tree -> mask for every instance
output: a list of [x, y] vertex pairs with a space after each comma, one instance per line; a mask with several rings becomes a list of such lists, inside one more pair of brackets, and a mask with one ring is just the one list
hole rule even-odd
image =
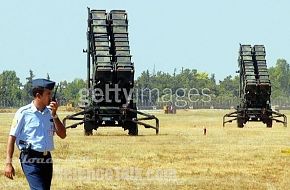
[[276, 63], [275, 67], [273, 67], [269, 68], [270, 82], [271, 80], [272, 90], [272, 97], [289, 96], [290, 94], [290, 76], [289, 65], [285, 59], [278, 59]]
[[32, 81], [35, 76], [36, 75], [34, 75], [32, 70], [29, 70], [29, 75], [26, 79], [27, 81], [23, 88], [22, 94], [23, 98], [23, 101], [26, 103], [32, 102], [30, 101], [33, 99], [32, 94]]
[[239, 96], [239, 76], [235, 76], [233, 79], [231, 75], [228, 75], [224, 80], [219, 82], [219, 86], [218, 95], [224, 96], [237, 97]]
[[61, 89], [60, 93], [62, 94], [66, 101], [66, 103], [71, 103], [75, 106], [78, 105], [80, 95], [79, 93], [81, 89], [86, 88], [86, 82], [82, 79], [73, 79], [75, 80], [69, 83], [68, 83], [65, 81], [61, 82]]
[[20, 79], [16, 76], [16, 72], [14, 71], [3, 71], [2, 75], [1, 73], [0, 76], [0, 90], [1, 98], [0, 102], [2, 102], [2, 106], [11, 107], [15, 107], [20, 105], [21, 103], [21, 99], [22, 99], [20, 87], [21, 87]]

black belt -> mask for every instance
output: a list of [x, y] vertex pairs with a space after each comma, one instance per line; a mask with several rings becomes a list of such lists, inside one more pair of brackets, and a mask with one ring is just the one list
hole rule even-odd
[[46, 157], [50, 157], [51, 155], [49, 151], [41, 152], [30, 149], [31, 150], [28, 150], [24, 152], [21, 152], [25, 155], [27, 155], [31, 158], [39, 158]]

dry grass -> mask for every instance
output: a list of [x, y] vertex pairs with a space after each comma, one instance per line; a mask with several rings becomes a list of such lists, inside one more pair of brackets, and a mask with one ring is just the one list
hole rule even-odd
[[[94, 136], [87, 137], [83, 136], [82, 126], [76, 129], [69, 129], [67, 138], [63, 140], [55, 138], [56, 149], [53, 153], [54, 163], [54, 175], [51, 189], [158, 189], [277, 189], [290, 189], [290, 133], [289, 128], [285, 128], [280, 124], [274, 123], [273, 128], [269, 129], [259, 123], [247, 124], [244, 129], [236, 128], [235, 123], [222, 127], [222, 117], [228, 110], [190, 110], [188, 111], [178, 111], [177, 115], [165, 115], [161, 113], [156, 113], [160, 120], [160, 135], [156, 136], [154, 130], [139, 127], [139, 137], [127, 136], [127, 132], [119, 128], [100, 128]], [[14, 165], [17, 172], [14, 181], [0, 177], [0, 188], [9, 189], [21, 189], [28, 187], [17, 159], [18, 150], [14, 157]], [[0, 118], [1, 135], [0, 139], [3, 161], [5, 157], [6, 140], [13, 114], [1, 113]], [[206, 136], [203, 135], [203, 127], [207, 128], [208, 132]], [[282, 112], [287, 114], [290, 119], [290, 112]], [[140, 171], [140, 175], [136, 175], [136, 171]], [[163, 171], [163, 175], [156, 175]], [[60, 114], [63, 118], [65, 115]]]

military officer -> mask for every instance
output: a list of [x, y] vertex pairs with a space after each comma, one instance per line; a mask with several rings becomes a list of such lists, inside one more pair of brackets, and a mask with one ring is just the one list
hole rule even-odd
[[13, 121], [8, 139], [5, 171], [5, 176], [11, 179], [15, 176], [15, 171], [12, 164], [12, 159], [14, 151], [14, 147], [15, 141], [19, 150], [21, 151], [20, 156], [21, 167], [32, 190], [49, 190], [51, 185], [53, 165], [52, 163], [51, 152], [54, 148], [53, 137], [55, 133], [63, 140], [66, 136], [66, 129], [58, 117], [57, 113], [58, 103], [54, 100], [52, 100], [52, 91], [55, 85], [55, 82], [45, 79], [36, 79], [32, 81], [32, 93], [34, 98], [31, 103], [19, 109], [16, 113]]

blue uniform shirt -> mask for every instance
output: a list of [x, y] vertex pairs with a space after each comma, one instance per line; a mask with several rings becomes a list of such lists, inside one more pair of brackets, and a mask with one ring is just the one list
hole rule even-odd
[[32, 103], [20, 108], [16, 113], [11, 127], [10, 134], [11, 135], [16, 137], [16, 143], [19, 149], [24, 148], [22, 147], [26, 146], [18, 142], [21, 140], [27, 143], [30, 143], [32, 149], [41, 152], [54, 150], [53, 136], [55, 131], [53, 120], [51, 114], [51, 110], [46, 107], [42, 112], [38, 111], [33, 102]]

